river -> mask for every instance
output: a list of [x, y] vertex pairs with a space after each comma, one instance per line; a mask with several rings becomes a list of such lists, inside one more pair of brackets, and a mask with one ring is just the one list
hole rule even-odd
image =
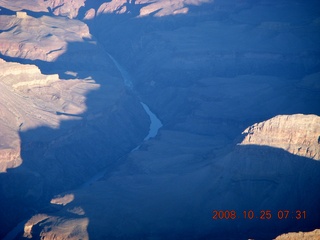
[[[150, 124], [149, 131], [148, 135], [144, 138], [144, 142], [150, 139], [155, 137], [158, 133], [158, 130], [163, 126], [162, 123], [154, 113], [150, 110], [149, 106], [142, 102], [140, 102], [140, 103], [148, 116], [149, 116], [150, 120]], [[130, 76], [128, 72], [108, 53], [107, 54], [114, 63], [117, 68], [121, 74], [122, 78], [123, 78], [124, 84], [128, 89], [133, 91], [134, 87]], [[28, 220], [24, 220], [19, 223], [4, 237], [4, 240], [14, 240], [17, 236], [20, 233], [24, 231], [24, 226], [27, 221]], [[95, 175], [87, 181], [84, 184], [79, 187], [83, 188], [88, 186], [102, 178], [107, 173], [108, 169], [104, 169]], [[140, 145], [138, 145], [138, 146], [131, 150], [131, 152], [135, 151], [139, 149]]]
[[[145, 111], [148, 115], [150, 119], [151, 122], [149, 131], [148, 135], [144, 138], [145, 141], [151, 139], [149, 138], [154, 138], [157, 134], [159, 129], [162, 127], [162, 123], [161, 122], [155, 114], [150, 110], [149, 106], [142, 102], [140, 102]], [[134, 86], [132, 82], [131, 77], [124, 67], [122, 67], [108, 52], [107, 54], [114, 63], [117, 68], [121, 74], [122, 77], [125, 85], [128, 89], [133, 90], [134, 90]]]

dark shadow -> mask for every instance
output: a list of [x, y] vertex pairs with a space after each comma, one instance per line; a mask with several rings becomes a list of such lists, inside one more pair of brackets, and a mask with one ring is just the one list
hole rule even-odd
[[[91, 239], [147, 239], [151, 237], [158, 237], [162, 239], [214, 239], [245, 240], [249, 239], [268, 240], [287, 232], [311, 231], [320, 227], [320, 194], [317, 190], [320, 186], [320, 162], [291, 154], [281, 149], [255, 145], [247, 146], [243, 145], [235, 147], [229, 156], [212, 162], [209, 166], [203, 167], [203, 170], [211, 168], [207, 175], [193, 175], [199, 177], [188, 179], [188, 173], [184, 173], [184, 168], [178, 170], [175, 179], [169, 173], [167, 177], [171, 179], [170, 185], [164, 172], [158, 179], [152, 174], [142, 173], [144, 169], [136, 169], [136, 173], [122, 171], [117, 181], [115, 176], [110, 182], [108, 177], [101, 179], [99, 183], [94, 183], [95, 187], [71, 192], [75, 194], [75, 200], [68, 206], [53, 214], [67, 220], [87, 217], [89, 221], [88, 232]], [[212, 219], [215, 215], [214, 211], [235, 211], [234, 219], [227, 219], [218, 215], [217, 219]], [[85, 212], [84, 216], [72, 215], [66, 211], [75, 206], [81, 206]], [[52, 223], [47, 222], [41, 229], [45, 226], [50, 227]], [[97, 229], [95, 224], [105, 226]], [[200, 170], [195, 164], [194, 171]], [[186, 168], [193, 169], [189, 164]], [[40, 229], [36, 224], [35, 229]], [[100, 186], [99, 191], [96, 184]]]
[[16, 15], [16, 12], [13, 11], [9, 9], [2, 7], [0, 7], [0, 15]]
[[[18, 222], [35, 214], [44, 212], [55, 214], [60, 208], [49, 204], [51, 198], [56, 194], [77, 188], [103, 169], [110, 173], [124, 163], [125, 156], [143, 140], [148, 130], [149, 121], [140, 104], [141, 99], [147, 103], [163, 122], [164, 128], [199, 133], [198, 122], [191, 128], [176, 125], [188, 117], [200, 106], [190, 100], [188, 89], [197, 84], [197, 79], [212, 77], [232, 77], [245, 74], [277, 76], [284, 78], [284, 83], [272, 85], [280, 95], [288, 90], [285, 86], [291, 78], [297, 78], [315, 72], [319, 67], [319, 60], [307, 67], [299, 61], [301, 56], [293, 58], [289, 55], [271, 61], [243, 62], [244, 53], [235, 52], [237, 61], [223, 61], [218, 57], [209, 64], [189, 71], [163, 71], [156, 69], [162, 63], [159, 59], [169, 59], [176, 56], [176, 49], [165, 42], [158, 36], [163, 30], [175, 31], [187, 26], [195, 26], [198, 22], [215, 21], [227, 22], [231, 21], [227, 12], [219, 11], [204, 15], [198, 14], [213, 5], [207, 4], [191, 8], [187, 15], [136, 18], [142, 6], [133, 1], [126, 1], [127, 13], [122, 15], [118, 14], [102, 14], [92, 21], [87, 21], [91, 32], [99, 42], [96, 46], [87, 39], [82, 42], [68, 43], [67, 51], [54, 62], [34, 61], [2, 56], [5, 60], [37, 65], [44, 74], [59, 74], [60, 78], [69, 79], [68, 70], [77, 73], [77, 78], [94, 79], [99, 88], [86, 94], [86, 111], [80, 115], [59, 112], [55, 114], [76, 117], [80, 119], [61, 122], [59, 129], [41, 127], [24, 132], [20, 132], [21, 144], [22, 165], [5, 173], [0, 174], [0, 201], [1, 237]], [[238, 146], [229, 161], [219, 163], [226, 170], [212, 174], [213, 179], [217, 174], [225, 179], [220, 187], [222, 191], [210, 190], [210, 184], [199, 187], [203, 198], [192, 204], [192, 196], [180, 205], [179, 210], [189, 212], [188, 219], [175, 209], [169, 213], [163, 213], [163, 220], [175, 227], [178, 219], [187, 232], [159, 232], [158, 236], [168, 239], [187, 238], [191, 236], [197, 239], [211, 239], [215, 237], [227, 236], [231, 239], [269, 239], [283, 232], [319, 228], [320, 197], [319, 192], [319, 163], [310, 159], [299, 157], [278, 149], [254, 146]], [[319, 96], [291, 89], [292, 93], [291, 98], [282, 101], [287, 103], [265, 111], [264, 104], [260, 107], [262, 114], [254, 114], [256, 110], [241, 109], [249, 114], [243, 120], [241, 115], [235, 115], [233, 119], [207, 118], [208, 122], [217, 121], [218, 127], [206, 130], [207, 136], [214, 136], [226, 130], [227, 144], [231, 145], [244, 128], [256, 122], [262, 121], [279, 114], [308, 113], [320, 114], [320, 107], [316, 104]], [[276, 212], [282, 209], [307, 211], [307, 218], [302, 221], [293, 219], [282, 221], [273, 218], [268, 221], [256, 220], [218, 221], [213, 229], [211, 213], [213, 209], [234, 209], [241, 213], [245, 210], [261, 211], [258, 206]], [[110, 86], [121, 80], [121, 75], [107, 55], [106, 51], [115, 57], [133, 76], [136, 93], [129, 90], [123, 86], [116, 89], [117, 101], [107, 98]], [[239, 198], [231, 198], [228, 203], [222, 201], [223, 187], [229, 187], [231, 196], [237, 196], [243, 200], [241, 207], [236, 208], [231, 204]], [[89, 220], [88, 235], [94, 239], [95, 231], [90, 221], [95, 215], [90, 208], [83, 208]], [[293, 191], [295, 196], [287, 195], [275, 196], [272, 191], [282, 189]], [[151, 200], [145, 191], [142, 200], [135, 203], [143, 206]], [[137, 232], [137, 236], [130, 236], [130, 240], [149, 237], [147, 233]], [[305, 55], [317, 61], [320, 54], [315, 51]], [[160, 84], [155, 88], [147, 87], [151, 79]], [[144, 56], [155, 56], [148, 64], [144, 64]], [[130, 191], [122, 193], [124, 197], [135, 198]], [[268, 172], [275, 172], [276, 179], [269, 179]], [[155, 209], [160, 206], [160, 201], [154, 197]], [[275, 95], [270, 93], [262, 99], [271, 98]], [[140, 219], [144, 219], [145, 212], [140, 212]], [[79, 19], [86, 9], [81, 8]], [[296, 94], [301, 94], [299, 99], [295, 100]], [[287, 101], [293, 101], [289, 109]], [[134, 222], [134, 214], [128, 219]], [[98, 7], [97, 3], [91, 3], [93, 7]], [[45, 13], [34, 13], [34, 17]], [[248, 172], [256, 175], [246, 176]], [[75, 202], [81, 197], [76, 195]], [[144, 221], [153, 222], [150, 218]], [[305, 98], [309, 101], [301, 103]]]
[[19, 222], [42, 211], [51, 212], [57, 211], [57, 207], [51, 207], [50, 200], [53, 196], [61, 192], [75, 188], [81, 185], [104, 168], [108, 173], [117, 168], [122, 161], [124, 156], [143, 141], [148, 132], [149, 120], [140, 103], [139, 97], [124, 87], [121, 75], [108, 56], [104, 54], [103, 47], [92, 44], [86, 40], [83, 42], [69, 42], [66, 53], [53, 62], [48, 62], [37, 60], [30, 60], [1, 56], [5, 61], [37, 65], [43, 74], [58, 74], [62, 81], [75, 78], [65, 73], [69, 71], [77, 73], [76, 79], [81, 79], [89, 85], [96, 84], [96, 89], [89, 91], [85, 96], [86, 111], [81, 114], [71, 114], [67, 112], [57, 112], [53, 114], [76, 118], [73, 120], [61, 121], [58, 130], [47, 127], [40, 127], [23, 132], [20, 132], [22, 165], [13, 169], [8, 169], [7, 173], [0, 173], [0, 202], [1, 206], [0, 215], [1, 230], [0, 237], [5, 236], [6, 232]]

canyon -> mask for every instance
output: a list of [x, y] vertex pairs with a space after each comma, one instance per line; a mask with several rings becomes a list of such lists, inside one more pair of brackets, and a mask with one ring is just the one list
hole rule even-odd
[[[6, 239], [271, 239], [289, 239], [295, 231], [300, 236], [319, 236], [320, 204], [320, 157], [319, 30], [319, 4], [315, 1], [256, 1], [188, 0], [166, 1], [161, 0], [111, 1], [47, 1], [35, 0], [29, 2], [0, 0], [0, 204], [0, 237]], [[214, 219], [214, 211], [234, 211], [236, 219]], [[261, 211], [269, 211], [273, 215], [268, 219], [261, 219]], [[290, 211], [288, 218], [280, 220], [279, 211]], [[245, 218], [244, 212], [253, 211], [256, 216], [251, 219]], [[297, 216], [297, 211], [306, 215]]]

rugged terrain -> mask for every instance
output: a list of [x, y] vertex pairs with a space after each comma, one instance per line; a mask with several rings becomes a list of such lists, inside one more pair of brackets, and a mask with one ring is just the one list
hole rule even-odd
[[305, 232], [292, 233], [284, 234], [276, 238], [276, 240], [308, 240], [319, 239], [320, 237], [320, 230], [318, 229], [311, 232], [309, 232], [303, 233]]
[[315, 115], [298, 115], [283, 116], [279, 115], [269, 120], [249, 127], [243, 133], [247, 134], [247, 135], [240, 145], [259, 145], [280, 148], [293, 154], [316, 160], [320, 160], [320, 150], [319, 146], [320, 142], [320, 118]]
[[[171, 239], [250, 239], [270, 239], [287, 232], [310, 231], [320, 227], [320, 194], [317, 190], [320, 186], [319, 139], [320, 135], [319, 52], [319, 4], [315, 1], [240, 1], [161, 1], [138, 0], [134, 1], [39, 1], [26, 6], [8, 1], [1, 1], [0, 24], [0, 51], [2, 55], [0, 79], [1, 174], [0, 179], [2, 204], [0, 237], [4, 235], [21, 221], [24, 227], [17, 230], [17, 238], [70, 239], [146, 239], [150, 238]], [[155, 138], [144, 141], [150, 122], [140, 103], [145, 102], [162, 122], [163, 126]], [[213, 210], [236, 211], [236, 220], [213, 219]], [[253, 210], [256, 218], [245, 220], [242, 212]], [[280, 210], [290, 210], [290, 216], [285, 219], [278, 219]], [[261, 219], [261, 210], [273, 213], [271, 219]], [[29, 13], [24, 17], [15, 17], [15, 10]], [[306, 212], [306, 216], [297, 219], [297, 211]], [[133, 88], [126, 86], [127, 78], [131, 79]]]

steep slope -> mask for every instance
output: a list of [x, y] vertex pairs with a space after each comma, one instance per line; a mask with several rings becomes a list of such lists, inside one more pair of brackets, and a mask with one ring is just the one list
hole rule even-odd
[[0, 119], [1, 123], [0, 172], [4, 172], [8, 168], [18, 167], [21, 163], [20, 146], [21, 145], [19, 132], [23, 132], [40, 127], [47, 126], [54, 129], [59, 128], [61, 121], [79, 120], [86, 109], [85, 100], [85, 95], [99, 87], [95, 82], [77, 80], [65, 81], [60, 80], [58, 75], [45, 75], [41, 74], [40, 69], [33, 65], [24, 65], [16, 63], [10, 63], [0, 59], [0, 66], [1, 72], [0, 81], [1, 97], [0, 95], [1, 111]]
[[[0, 15], [0, 51], [7, 62], [1, 59], [0, 66], [0, 130], [0, 193], [1, 197], [0, 230], [0, 237], [4, 236], [6, 232], [36, 209], [43, 208], [54, 194], [81, 184], [101, 170], [110, 171], [121, 161], [121, 157], [139, 144], [148, 132], [149, 120], [138, 98], [127, 90], [119, 73], [110, 58], [104, 54], [103, 48], [87, 38], [91, 38], [87, 25], [79, 21], [65, 18], [45, 16], [39, 17], [26, 16], [22, 18], [8, 15]], [[13, 63], [8, 60], [27, 63], [23, 64]]]
[[298, 115], [284, 116], [278, 116], [264, 122], [252, 125], [243, 132], [246, 136], [240, 145], [254, 145], [276, 147], [281, 148], [293, 154], [317, 160], [320, 160], [320, 154], [319, 150], [320, 140], [320, 117], [313, 115]]
[[[218, 0], [205, 4], [201, 1], [136, 1], [87, 1], [85, 9], [90, 7], [92, 21], [87, 21], [95, 40], [67, 42], [67, 51], [40, 68], [52, 73], [57, 72], [62, 75], [91, 77], [101, 87], [86, 96], [87, 109], [79, 121], [63, 121], [59, 129], [39, 128], [20, 133], [23, 165], [8, 172], [6, 181], [0, 181], [7, 202], [1, 205], [15, 214], [2, 215], [4, 229], [8, 229], [20, 220], [19, 204], [29, 210], [35, 208], [37, 212], [25, 216], [31, 219], [25, 224], [24, 235], [28, 237], [50, 239], [61, 237], [72, 239], [141, 239], [152, 238], [175, 239], [249, 239], [270, 239], [288, 231], [309, 231], [319, 227], [320, 176], [319, 162], [315, 161], [319, 148], [317, 142], [320, 97], [317, 85], [319, 69], [319, 2], [292, 1], [234, 1]], [[149, 125], [139, 101], [145, 102], [164, 124], [157, 137], [141, 144], [139, 149], [129, 153], [142, 140]], [[123, 86], [122, 80], [104, 48], [129, 72], [135, 92]], [[224, 211], [236, 211], [237, 219], [213, 219], [213, 210]], [[248, 126], [253, 139], [249, 141], [249, 133], [242, 144], [241, 134]], [[289, 219], [279, 219], [279, 210], [290, 210]], [[272, 219], [261, 219], [261, 211], [271, 210]], [[246, 219], [243, 212], [254, 211], [256, 219]], [[297, 219], [296, 211], [306, 212], [306, 218]], [[57, 112], [59, 116], [78, 117], [65, 112]], [[34, 202], [43, 193], [47, 198], [41, 198], [42, 205]], [[293, 129], [292, 136], [284, 136]], [[33, 204], [25, 204], [32, 198]], [[94, 175], [99, 169], [106, 170]], [[13, 192], [11, 186], [18, 186]], [[309, 154], [308, 146], [314, 153]]]
[[280, 236], [279, 236], [274, 240], [310, 240], [319, 239], [320, 237], [320, 230], [318, 229], [311, 232], [306, 232], [290, 233], [284, 234]]
[[[183, 238], [216, 237], [223, 236], [228, 239], [246, 239], [250, 238], [269, 239], [288, 229], [308, 229], [319, 221], [319, 208], [320, 194], [313, 190], [320, 188], [319, 175], [320, 164], [316, 161], [296, 156], [276, 148], [239, 145], [230, 153], [225, 156], [214, 159], [210, 156], [204, 157], [214, 146], [211, 139], [183, 133], [163, 131], [158, 138], [144, 144], [141, 149], [132, 153], [119, 171], [105, 177], [89, 186], [66, 193], [61, 196], [74, 196], [57, 214], [47, 214], [41, 223], [30, 220], [26, 225], [29, 229], [23, 234], [36, 238], [41, 235], [46, 239], [53, 239], [53, 236], [68, 236], [67, 239], [76, 239], [84, 235], [94, 239], [109, 238], [134, 238], [165, 237], [170, 239]], [[295, 117], [300, 128], [307, 130], [316, 126], [317, 116], [281, 116], [286, 118]], [[237, 216], [236, 220], [213, 220], [213, 210], [234, 210]], [[281, 220], [278, 215], [280, 210], [290, 210], [290, 217]], [[243, 211], [254, 211], [256, 217], [252, 220], [244, 218]], [[296, 219], [296, 211], [307, 211], [307, 217]], [[271, 211], [272, 216], [267, 220], [263, 218], [261, 211]], [[313, 119], [307, 127], [302, 121], [306, 118]], [[273, 132], [265, 132], [265, 136], [272, 137]], [[305, 193], [303, 199], [299, 197], [301, 192]], [[304, 141], [296, 143], [302, 145]]]
[[83, 42], [83, 38], [91, 38], [87, 25], [79, 21], [62, 18], [56, 18], [45, 16], [38, 18], [28, 16], [24, 18], [20, 18], [16, 16], [0, 15], [0, 53], [6, 56], [33, 60], [37, 59], [51, 62], [57, 60], [57, 58], [67, 51], [68, 43], [75, 42]]
[[[139, 101], [134, 96], [127, 94], [121, 79], [106, 75], [102, 72], [95, 72], [96, 79], [101, 80], [101, 75], [105, 80], [99, 85], [92, 78], [84, 79], [61, 80], [58, 75], [43, 75], [37, 66], [6, 62], [1, 59], [0, 66], [1, 71], [0, 82], [1, 95], [0, 100], [0, 127], [1, 131], [0, 146], [0, 187], [2, 209], [0, 217], [2, 226], [0, 232], [1, 236], [16, 222], [28, 215], [32, 209], [43, 207], [51, 196], [59, 191], [79, 185], [103, 168], [111, 170], [124, 154], [136, 146], [146, 135], [148, 128], [148, 118]], [[79, 145], [83, 151], [78, 151]]]
[[122, 0], [118, 1], [114, 0], [113, 1], [107, 2], [102, 3], [96, 11], [97, 15], [104, 14], [116, 14], [131, 13], [136, 14], [141, 17], [152, 15], [159, 17], [167, 16], [169, 15], [184, 14], [188, 13], [189, 7], [192, 6], [197, 6], [206, 3], [214, 2], [211, 0], [178, 0], [174, 1], [156, 0], [157, 1], [146, 0], [130, 1]]
[[22, 0], [11, 1], [9, 0], [0, 0], [0, 6], [13, 11], [23, 11], [27, 10], [33, 12], [49, 12], [55, 14], [53, 15], [65, 16], [71, 19], [77, 17], [79, 9], [84, 6], [84, 4], [85, 0], [76, 0], [78, 1], [70, 0], [31, 0], [27, 2]]

